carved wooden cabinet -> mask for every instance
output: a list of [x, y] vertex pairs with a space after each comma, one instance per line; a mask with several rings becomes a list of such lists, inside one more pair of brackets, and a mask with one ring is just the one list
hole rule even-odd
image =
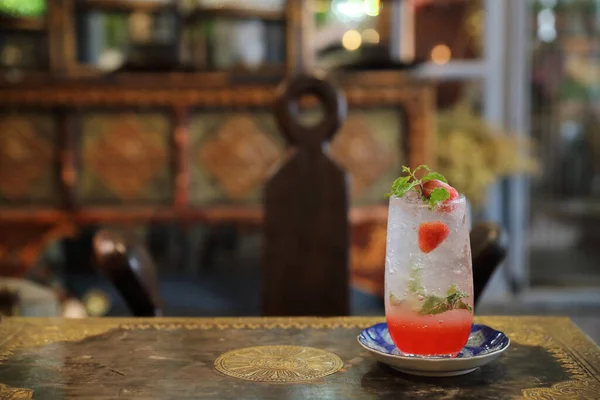
[[[211, 70], [193, 67], [190, 71], [180, 65], [159, 66], [160, 71], [139, 71], [129, 65], [107, 74], [80, 61], [81, 21], [90, 10], [102, 10], [113, 13], [151, 15], [175, 11], [163, 1], [59, 0], [48, 2], [45, 15], [33, 17], [0, 17], [0, 36], [28, 31], [44, 44], [35, 69], [11, 65], [0, 67], [0, 275], [23, 276], [34, 264], [47, 242], [76, 233], [89, 224], [126, 224], [179, 221], [189, 224], [200, 222], [209, 224], [226, 222], [241, 226], [259, 227], [262, 220], [261, 198], [264, 181], [290, 151], [277, 131], [272, 110], [275, 86], [286, 76], [306, 66], [306, 38], [303, 28], [309, 18], [305, 2], [286, 1], [279, 12], [253, 12], [228, 9], [198, 9], [175, 17], [176, 32], [184, 41], [186, 23], [217, 16], [238, 19], [264, 18], [285, 32], [284, 65], [276, 68]], [[329, 77], [344, 89], [350, 107], [348, 118], [331, 145], [331, 156], [351, 175], [353, 240], [352, 256], [355, 283], [374, 292], [379, 291], [385, 249], [386, 202], [383, 196], [403, 164], [433, 163], [433, 95], [430, 86], [409, 81], [401, 72], [336, 72]], [[391, 14], [381, 11], [380, 27], [390, 28]], [[388, 42], [390, 37], [382, 35], [382, 43]], [[133, 32], [143, 39], [144, 32]]]
[[[77, 86], [63, 86], [3, 89], [0, 98], [0, 222], [4, 236], [12, 236], [15, 231], [31, 235], [19, 240], [1, 241], [0, 261], [4, 275], [21, 275], [30, 266], [45, 241], [76, 231], [79, 227], [94, 223], [141, 223], [154, 221], [221, 222], [258, 226], [262, 219], [261, 196], [264, 180], [289, 151], [278, 134], [272, 112], [273, 86], [230, 86], [219, 89], [195, 88], [175, 88], [145, 89], [130, 87]], [[349, 103], [349, 116], [331, 146], [331, 157], [347, 170], [351, 176], [352, 202], [351, 220], [356, 232], [352, 255], [354, 263], [378, 265], [383, 259], [382, 240], [373, 241], [373, 236], [382, 235], [385, 229], [386, 205], [382, 195], [399, 172], [402, 164], [432, 163], [432, 119], [433, 97], [429, 87], [397, 81], [397, 74], [379, 75], [380, 84], [374, 84], [367, 73], [356, 73], [338, 78], [338, 84], [343, 87]]]

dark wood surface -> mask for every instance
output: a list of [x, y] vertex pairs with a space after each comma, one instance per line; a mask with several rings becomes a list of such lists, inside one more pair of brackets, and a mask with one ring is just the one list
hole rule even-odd
[[[345, 315], [349, 313], [349, 226], [348, 222], [349, 196], [346, 173], [328, 156], [327, 149], [329, 142], [341, 125], [346, 115], [346, 104], [343, 95], [331, 84], [315, 77], [299, 76], [281, 86], [275, 104], [276, 116], [282, 134], [294, 150], [278, 171], [265, 185], [264, 198], [265, 217], [263, 231], [264, 238], [262, 274], [264, 315], [279, 316], [302, 315]], [[305, 127], [298, 122], [297, 101], [304, 95], [314, 95], [320, 100], [325, 110], [323, 119], [313, 127]]]
[[153, 0], [133, 1], [135, 2], [119, 0], [84, 0], [82, 1], [78, 1], [77, 6], [83, 8], [98, 10], [132, 12], [157, 12], [172, 11], [176, 10], [175, 5], [168, 2]]
[[241, 8], [233, 6], [209, 7], [204, 7], [200, 5], [193, 8], [192, 12], [188, 16], [188, 21], [191, 22], [201, 19], [216, 18], [228, 18], [268, 20], [273, 21], [285, 21], [285, 10], [263, 10], [259, 9]]
[[[600, 349], [566, 318], [516, 317], [480, 317], [475, 320], [504, 331], [511, 339], [511, 346], [497, 361], [465, 376], [449, 378], [421, 378], [400, 374], [374, 361], [356, 340], [360, 330], [384, 318], [310, 318], [125, 319], [89, 319], [79, 320], [6, 318], [0, 324], [0, 399], [106, 399], [113, 398], [158, 399], [396, 399], [438, 399], [447, 398], [480, 399], [530, 398], [545, 399], [600, 399]], [[308, 382], [291, 384], [271, 384], [247, 381], [223, 375], [213, 368], [214, 360], [225, 352], [260, 345], [296, 345], [313, 347], [337, 354], [345, 364], [336, 374]]]
[[[190, 222], [200, 222], [208, 224], [227, 223], [236, 223], [240, 225], [262, 225], [264, 218], [264, 212], [259, 206], [229, 205], [192, 208], [188, 206], [184, 209], [140, 207], [122, 207], [118, 208], [104, 207], [92, 207], [81, 209], [74, 213], [52, 209], [19, 209], [15, 208], [3, 210], [0, 220], [3, 223], [49, 223], [60, 222], [64, 220], [70, 220], [80, 224], [91, 224], [100, 222], [115, 223], [159, 222], [176, 220]], [[377, 222], [385, 223], [387, 219], [388, 205], [366, 205], [352, 207], [348, 216], [350, 223]]]
[[14, 17], [8, 17], [0, 15], [0, 31], [6, 30], [27, 31], [43, 31], [46, 27], [46, 20], [42, 17], [24, 17], [20, 18]]

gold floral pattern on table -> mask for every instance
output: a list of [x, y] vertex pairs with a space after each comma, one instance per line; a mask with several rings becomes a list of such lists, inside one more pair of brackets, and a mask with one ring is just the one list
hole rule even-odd
[[257, 202], [260, 196], [260, 191], [269, 173], [276, 165], [282, 154], [282, 140], [278, 136], [272, 116], [268, 112], [259, 111], [251, 113], [199, 113], [193, 118], [191, 129], [193, 163], [192, 174], [192, 197], [194, 202], [227, 201], [236, 201]]
[[29, 389], [19, 388], [12, 388], [6, 385], [0, 383], [0, 398], [6, 400], [27, 400], [33, 398], [33, 390]]
[[50, 117], [39, 114], [1, 114], [0, 119], [0, 202], [42, 202], [55, 203], [58, 198], [57, 159], [55, 150], [57, 136], [54, 121]]
[[[368, 123], [364, 112], [349, 114], [342, 128], [334, 138], [331, 147], [332, 156], [350, 175], [352, 179], [352, 197], [358, 197], [374, 183], [385, 175], [398, 157], [395, 156], [399, 149], [391, 149], [383, 144], [374, 131], [375, 127]], [[400, 136], [400, 130], [393, 131], [394, 127], [386, 127], [386, 133], [390, 136]]]
[[4, 361], [11, 355], [13, 351], [23, 348], [27, 348], [46, 345], [58, 342], [69, 342], [81, 340], [96, 335], [104, 333], [119, 326], [117, 321], [108, 319], [91, 319], [78, 320], [83, 323], [72, 323], [73, 320], [57, 318], [29, 318], [17, 317], [3, 320], [0, 324], [0, 335], [3, 339], [4, 343], [0, 348], [0, 361]]
[[158, 113], [96, 113], [86, 115], [82, 121], [82, 180], [80, 194], [85, 202], [101, 202], [113, 200], [165, 202], [172, 197], [169, 156], [170, 122], [166, 115]]
[[598, 382], [590, 379], [591, 380], [575, 380], [558, 383], [549, 388], [543, 388], [527, 389], [523, 390], [523, 397], [526, 399], [549, 400], [564, 399], [598, 399], [600, 395], [600, 391], [598, 388]]
[[245, 348], [231, 351], [223, 354], [215, 360], [214, 365], [216, 370], [226, 375], [241, 379], [260, 382], [283, 383], [301, 382], [321, 378], [339, 371], [344, 365], [343, 361], [335, 354], [316, 348], [287, 345], [261, 346]]
[[[560, 382], [549, 387], [534, 387], [522, 390], [523, 399], [595, 399], [600, 398], [600, 348], [592, 342], [566, 318], [504, 318], [487, 317], [478, 318], [476, 322], [491, 325], [505, 332], [513, 342], [524, 345], [543, 347], [556, 359], [563, 369], [569, 373], [571, 380]], [[517, 321], [522, 321], [521, 326], [516, 325]]]

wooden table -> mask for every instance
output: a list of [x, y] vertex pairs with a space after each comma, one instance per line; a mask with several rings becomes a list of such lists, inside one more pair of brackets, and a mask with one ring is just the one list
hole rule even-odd
[[[399, 374], [376, 362], [357, 344], [356, 337], [361, 329], [383, 319], [351, 317], [347, 318], [246, 318], [96, 319], [74, 320], [9, 318], [0, 322], [0, 399], [94, 399], [117, 398], [156, 399], [306, 399], [451, 398], [474, 399], [534, 398], [541, 399], [600, 399], [600, 349], [566, 318], [516, 317], [481, 317], [476, 320], [504, 331], [512, 340], [511, 346], [499, 360], [466, 376], [450, 378], [420, 378]], [[339, 356], [344, 365], [336, 373], [306, 382], [277, 384], [251, 381], [228, 376], [214, 369], [215, 360], [224, 353], [243, 348], [266, 345], [295, 345], [321, 349]], [[291, 377], [302, 375], [302, 367], [292, 359], [273, 361]], [[257, 370], [274, 366], [256, 358], [228, 365], [247, 372], [246, 361]]]

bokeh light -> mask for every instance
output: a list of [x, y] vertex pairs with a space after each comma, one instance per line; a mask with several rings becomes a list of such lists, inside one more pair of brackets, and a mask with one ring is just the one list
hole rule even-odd
[[443, 44], [438, 44], [432, 49], [431, 53], [431, 57], [432, 61], [436, 64], [442, 65], [448, 63], [451, 58], [451, 51], [449, 47]]
[[345, 49], [351, 51], [357, 50], [361, 46], [362, 42], [362, 36], [358, 31], [354, 30], [349, 30], [344, 33], [342, 40], [342, 44]]
[[379, 34], [375, 29], [369, 28], [370, 29], [365, 29], [362, 33], [362, 41], [366, 43], [379, 43], [380, 39], [380, 35]]

